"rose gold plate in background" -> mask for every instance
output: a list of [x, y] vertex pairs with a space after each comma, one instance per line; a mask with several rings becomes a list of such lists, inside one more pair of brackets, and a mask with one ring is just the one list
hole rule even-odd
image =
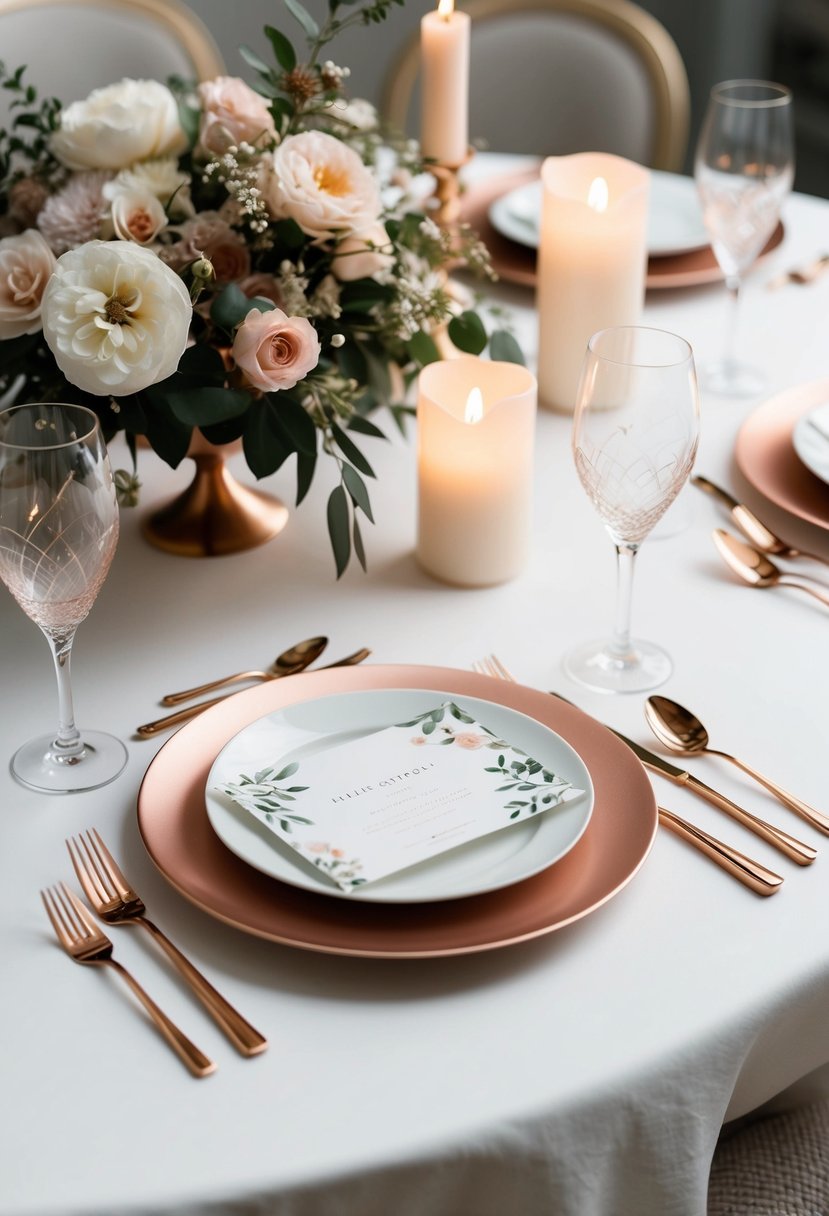
[[736, 441], [735, 454], [738, 467], [748, 482], [769, 501], [798, 518], [829, 532], [829, 487], [805, 467], [797, 456], [792, 443], [793, 427], [802, 414], [829, 400], [829, 378], [794, 387], [765, 402], [748, 417], [741, 427]]
[[[489, 207], [499, 197], [538, 178], [539, 170], [535, 168], [506, 176], [497, 176], [469, 189], [462, 198], [460, 219], [470, 224], [482, 239], [490, 253], [494, 269], [503, 280], [534, 288], [536, 284], [536, 255], [534, 250], [510, 240], [498, 232], [489, 220]], [[674, 255], [649, 258], [646, 285], [648, 289], [686, 288], [721, 282], [724, 276], [710, 247]], [[784, 226], [780, 223], [759, 256], [758, 263], [783, 242]]]
[[[138, 798], [138, 824], [146, 849], [161, 872], [176, 889], [207, 913], [252, 934], [282, 943], [329, 953], [393, 958], [430, 957], [481, 951], [517, 943], [556, 930], [592, 912], [618, 893], [637, 872], [651, 849], [658, 821], [654, 794], [644, 770], [630, 750], [595, 720], [544, 692], [481, 675], [445, 668], [402, 666], [367, 667], [303, 673], [238, 693], [185, 726], [162, 748], [148, 768]], [[473, 696], [521, 711], [557, 732], [579, 753], [590, 773], [595, 789], [594, 813], [581, 839], [563, 859], [540, 874], [503, 890], [447, 903], [408, 905], [349, 904], [288, 886], [249, 867], [221, 844], [208, 823], [203, 795], [208, 774], [217, 753], [242, 728], [277, 709], [334, 694], [366, 689], [437, 688], [455, 696]]]

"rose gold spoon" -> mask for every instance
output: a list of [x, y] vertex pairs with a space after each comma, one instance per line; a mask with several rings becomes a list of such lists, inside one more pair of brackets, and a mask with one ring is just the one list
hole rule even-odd
[[[199, 714], [210, 707], [219, 703], [233, 694], [228, 693], [206, 701], [202, 701], [159, 719], [143, 725], [136, 728], [136, 734], [141, 737], [148, 737], [182, 723]], [[333, 668], [357, 665], [372, 654], [370, 650], [363, 648], [338, 661], [316, 669], [317, 671]], [[282, 678], [273, 675], [267, 677], [268, 680]], [[287, 672], [283, 674], [297, 674]]]
[[716, 529], [712, 535], [721, 555], [734, 572], [745, 582], [753, 586], [761, 588], [784, 586], [800, 590], [812, 596], [829, 607], [829, 588], [820, 583], [812, 584], [790, 574], [782, 572], [767, 556], [721, 529]]
[[731, 754], [709, 747], [709, 735], [701, 721], [687, 709], [669, 698], [652, 694], [645, 703], [645, 717], [653, 733], [669, 751], [682, 754], [707, 754], [721, 757], [733, 764], [755, 780], [775, 796], [781, 802], [825, 834], [829, 834], [829, 818], [782, 788], [773, 781], [749, 765]]
[[161, 700], [161, 704], [171, 706], [196, 698], [233, 683], [256, 679], [267, 680], [297, 673], [315, 661], [322, 653], [328, 644], [328, 639], [320, 636], [307, 639], [283, 651], [265, 671], [254, 670], [241, 672], [182, 691], [165, 695]]

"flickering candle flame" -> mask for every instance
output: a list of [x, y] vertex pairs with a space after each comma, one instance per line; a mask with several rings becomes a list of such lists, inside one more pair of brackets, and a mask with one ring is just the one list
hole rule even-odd
[[450, 19], [454, 11], [454, 0], [439, 0], [438, 9], [438, 15], [447, 21]]
[[603, 212], [607, 210], [609, 198], [608, 186], [605, 178], [599, 176], [594, 179], [588, 192], [587, 203], [590, 208], [597, 212]]
[[470, 392], [467, 399], [464, 412], [464, 421], [469, 424], [475, 424], [480, 422], [484, 415], [484, 407], [482, 394], [480, 388], [474, 387]]

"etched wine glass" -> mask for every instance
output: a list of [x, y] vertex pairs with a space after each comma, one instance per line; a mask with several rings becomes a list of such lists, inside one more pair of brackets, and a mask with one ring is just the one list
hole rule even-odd
[[128, 755], [121, 740], [100, 731], [79, 732], [74, 721], [70, 676], [70, 659], [75, 632], [89, 612], [104, 581], [115, 551], [119, 528], [118, 509], [106, 449], [95, 413], [79, 405], [42, 403], [12, 407], [0, 413], [0, 576], [25, 613], [40, 627], [52, 649], [58, 684], [58, 730], [25, 743], [11, 759], [11, 773], [21, 784], [42, 792], [65, 793], [92, 789], [112, 781], [123, 769]]
[[713, 87], [696, 150], [695, 176], [704, 222], [732, 301], [723, 358], [701, 369], [701, 386], [719, 394], [748, 397], [761, 391], [765, 381], [761, 371], [741, 363], [736, 356], [738, 305], [742, 279], [773, 233], [779, 221], [782, 203], [792, 188], [794, 173], [794, 157], [791, 91], [782, 85], [758, 80], [733, 80]]
[[617, 594], [615, 627], [611, 638], [582, 644], [564, 656], [564, 669], [571, 678], [590, 688], [608, 692], [638, 692], [660, 686], [674, 669], [669, 655], [657, 645], [630, 637], [633, 568], [639, 547], [679, 493], [691, 472], [699, 436], [699, 397], [692, 350], [684, 339], [665, 331], [642, 327], [619, 327], [600, 331], [591, 337], [581, 370], [573, 431], [573, 450], [578, 476], [617, 550]]

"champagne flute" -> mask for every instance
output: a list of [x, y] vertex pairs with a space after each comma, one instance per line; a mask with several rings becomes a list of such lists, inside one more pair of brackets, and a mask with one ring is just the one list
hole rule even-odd
[[115, 551], [119, 528], [118, 508], [106, 450], [96, 414], [79, 405], [40, 403], [13, 407], [0, 413], [0, 576], [25, 613], [40, 627], [52, 649], [58, 684], [58, 730], [25, 743], [11, 759], [11, 773], [21, 784], [40, 792], [65, 793], [93, 789], [114, 779], [123, 769], [128, 755], [122, 741], [100, 731], [79, 732], [74, 722], [70, 677], [70, 657], [76, 629], [89, 612], [102, 585]]
[[704, 222], [731, 298], [731, 315], [722, 359], [701, 371], [702, 387], [723, 395], [752, 396], [763, 390], [764, 377], [760, 371], [740, 363], [736, 357], [738, 302], [743, 277], [777, 227], [782, 204], [791, 189], [794, 173], [791, 91], [782, 85], [758, 80], [733, 80], [714, 86], [696, 149], [695, 176]]
[[617, 557], [617, 597], [615, 629], [611, 638], [580, 645], [564, 657], [564, 669], [571, 678], [588, 687], [605, 692], [636, 692], [655, 688], [669, 678], [673, 668], [669, 655], [658, 646], [631, 638], [630, 623], [634, 562], [641, 543], [668, 509], [687, 480], [693, 464], [699, 436], [699, 399], [692, 349], [684, 339], [665, 331], [642, 327], [616, 327], [592, 335], [581, 370], [573, 431], [573, 450], [578, 475], [615, 546]]

